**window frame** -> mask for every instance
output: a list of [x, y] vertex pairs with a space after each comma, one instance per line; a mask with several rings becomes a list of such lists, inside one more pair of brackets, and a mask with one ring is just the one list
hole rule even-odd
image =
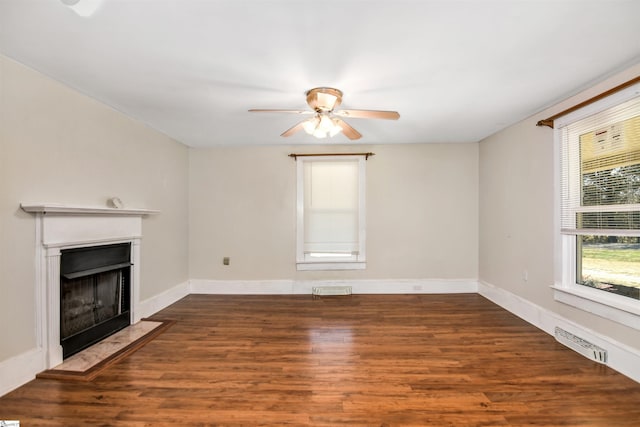
[[552, 287], [555, 300], [579, 309], [630, 327], [640, 331], [640, 300], [636, 300], [623, 296], [592, 288], [577, 283], [577, 252], [576, 235], [561, 233], [561, 215], [562, 193], [561, 184], [562, 168], [561, 164], [562, 148], [562, 129], [566, 126], [592, 115], [608, 109], [640, 96], [640, 82], [618, 92], [557, 119], [554, 122], [554, 181], [555, 185], [554, 210], [554, 283]]
[[[296, 205], [297, 209], [296, 216], [296, 266], [298, 271], [315, 270], [362, 270], [366, 268], [366, 159], [363, 155], [342, 155], [338, 156], [308, 156], [296, 158], [296, 190], [297, 198]], [[322, 257], [313, 257], [304, 253], [304, 187], [304, 166], [306, 162], [321, 162], [342, 161], [357, 160], [358, 164], [358, 252], [350, 256]]]

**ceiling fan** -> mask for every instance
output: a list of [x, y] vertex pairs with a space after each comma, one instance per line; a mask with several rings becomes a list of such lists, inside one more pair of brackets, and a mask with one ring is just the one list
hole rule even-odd
[[288, 137], [302, 130], [309, 134], [319, 138], [331, 137], [341, 132], [351, 140], [356, 140], [362, 137], [360, 133], [341, 118], [368, 118], [396, 120], [400, 117], [398, 112], [394, 111], [366, 110], [335, 110], [341, 104], [343, 94], [340, 90], [328, 87], [317, 87], [306, 92], [306, 100], [311, 110], [256, 109], [250, 109], [249, 112], [291, 113], [305, 115], [312, 115], [312, 117], [298, 123], [281, 134], [282, 137]]

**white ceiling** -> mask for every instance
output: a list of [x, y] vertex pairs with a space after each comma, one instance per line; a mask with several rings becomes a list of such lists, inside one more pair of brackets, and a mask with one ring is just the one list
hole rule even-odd
[[[306, 109], [304, 91], [317, 86], [332, 86], [344, 91], [343, 108], [398, 110], [401, 116], [398, 121], [347, 119], [363, 136], [359, 143], [474, 142], [522, 119], [627, 66], [640, 62], [640, 0], [467, 0], [361, 0], [104, 0], [92, 16], [80, 17], [59, 0], [0, 0], [0, 52], [68, 85], [192, 147], [237, 144], [304, 144], [320, 142], [302, 132], [285, 140], [278, 135], [301, 119], [298, 115], [248, 113], [249, 108]], [[346, 137], [338, 134], [330, 142], [349, 143]]]

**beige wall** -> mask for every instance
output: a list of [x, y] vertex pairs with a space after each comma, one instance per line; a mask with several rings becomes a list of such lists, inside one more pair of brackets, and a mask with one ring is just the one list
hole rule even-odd
[[[190, 278], [195, 279], [234, 280], [289, 279], [473, 279], [477, 279], [478, 193], [478, 144], [414, 144], [410, 145], [343, 146], [290, 146], [190, 149]], [[297, 272], [295, 264], [295, 232], [296, 174], [295, 161], [286, 155], [292, 152], [337, 152], [376, 152], [367, 162], [367, 268], [363, 271], [333, 272]], [[229, 266], [221, 265], [224, 255], [232, 258]]]
[[[480, 171], [480, 221], [479, 272], [480, 280], [506, 290], [594, 331], [640, 350], [640, 331], [619, 324], [554, 301], [551, 285], [554, 281], [554, 222], [553, 131], [546, 127], [536, 127], [537, 121], [548, 117], [615, 86], [640, 74], [640, 64], [578, 95], [487, 138], [480, 143], [479, 155]], [[527, 269], [528, 281], [523, 280], [523, 273]]]
[[109, 196], [119, 196], [126, 206], [159, 209], [161, 214], [143, 220], [141, 299], [147, 299], [188, 279], [187, 214], [188, 148], [109, 108], [7, 58], [0, 56], [0, 323], [0, 361], [36, 347], [34, 302], [35, 262], [35, 219], [19, 209], [20, 202], [49, 202], [103, 206]]

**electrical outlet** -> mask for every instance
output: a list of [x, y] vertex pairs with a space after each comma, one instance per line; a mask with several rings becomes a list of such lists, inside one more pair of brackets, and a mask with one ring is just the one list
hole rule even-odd
[[223, 260], [223, 265], [229, 265], [230, 263], [230, 258], [228, 257], [224, 257]]

